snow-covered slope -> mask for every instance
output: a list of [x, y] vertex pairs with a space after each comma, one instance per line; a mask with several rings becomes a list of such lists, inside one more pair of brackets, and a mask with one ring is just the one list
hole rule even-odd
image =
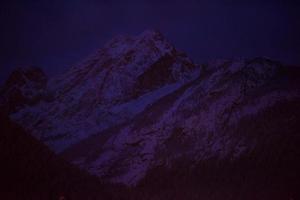
[[180, 158], [187, 158], [197, 162], [215, 158], [232, 160], [250, 151], [260, 141], [252, 140], [242, 135], [237, 136], [230, 131], [246, 117], [253, 117], [280, 102], [288, 102], [293, 100], [300, 101], [299, 80], [289, 69], [278, 63], [265, 58], [257, 58], [248, 60], [225, 61], [217, 66], [209, 66], [203, 67], [199, 77], [191, 82], [185, 84], [173, 92], [161, 98], [128, 123], [121, 126], [106, 130], [83, 141], [66, 150], [64, 154], [69, 160], [94, 174], [110, 180], [127, 184], [135, 184], [146, 174], [148, 170], [156, 166], [171, 166], [173, 161]]
[[183, 53], [176, 50], [158, 31], [146, 31], [140, 35], [135, 37], [128, 37], [120, 36], [107, 43], [104, 47], [81, 64], [72, 68], [66, 73], [49, 81], [48, 88], [53, 97], [51, 102], [42, 102], [34, 106], [28, 107], [13, 115], [12, 118], [34, 134], [38, 138], [45, 142], [53, 149], [58, 152], [68, 147], [69, 145], [109, 127], [122, 123], [129, 120], [159, 98], [173, 91], [186, 82], [190, 81], [199, 73], [191, 60]]
[[183, 53], [177, 50], [157, 31], [147, 31], [138, 36], [132, 37], [120, 36], [109, 42], [101, 49], [81, 64], [72, 68], [64, 74], [49, 80], [47, 92], [51, 98], [21, 108], [11, 115], [12, 119], [31, 132], [36, 137], [44, 142], [57, 152], [62, 152], [67, 159], [93, 174], [108, 180], [133, 185], [143, 178], [150, 169], [156, 166], [171, 166], [174, 160], [182, 158], [187, 158], [196, 162], [200, 162], [213, 158], [229, 160], [234, 160], [254, 149], [260, 141], [256, 136], [251, 137], [241, 134], [237, 136], [233, 130], [240, 125], [244, 118], [252, 118], [280, 103], [294, 101], [298, 102], [300, 97], [299, 86], [299, 68], [288, 67], [264, 57], [251, 59], [223, 60], [201, 65], [196, 65]]

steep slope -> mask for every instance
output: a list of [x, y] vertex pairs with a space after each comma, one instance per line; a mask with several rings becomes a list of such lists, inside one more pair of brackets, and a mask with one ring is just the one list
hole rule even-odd
[[300, 197], [300, 193], [298, 188], [300, 183], [300, 162], [299, 158], [300, 152], [300, 128], [299, 124], [300, 112], [300, 101], [284, 101], [276, 104], [254, 115], [245, 117], [236, 125], [230, 127], [225, 134], [230, 134], [237, 138], [245, 139], [254, 146], [236, 159], [212, 157], [204, 161], [200, 160], [196, 162], [190, 158], [179, 158], [170, 165], [166, 166], [162, 165], [152, 168], [140, 182], [134, 191], [136, 199], [142, 199], [146, 197], [149, 199], [201, 199], [218, 200], [223, 199], [246, 200], [264, 200], [297, 199]]
[[[161, 98], [129, 122], [118, 127], [106, 130], [95, 135], [68, 149], [64, 153], [67, 159], [96, 175], [109, 180], [134, 185], [152, 168], [159, 165], [172, 166], [172, 162], [182, 157], [197, 162], [204, 162], [212, 158], [234, 160], [246, 155], [249, 151], [256, 150], [255, 146], [262, 142], [260, 138], [256, 136], [250, 140], [246, 134], [237, 137], [234, 132], [230, 131], [232, 127], [239, 126], [243, 118], [249, 116], [254, 118], [259, 113], [281, 102], [283, 103], [291, 101], [299, 102], [300, 98], [299, 83], [299, 69], [283, 66], [279, 63], [265, 58], [256, 58], [249, 60], [226, 61], [217, 66], [205, 66], [197, 79], [184, 85], [175, 91]], [[288, 136], [290, 132], [288, 127], [284, 127]]]
[[195, 65], [185, 54], [178, 51], [157, 31], [147, 31], [136, 37], [130, 37], [120, 36], [107, 43], [103, 48], [80, 65], [73, 67], [66, 73], [51, 80], [49, 84], [49, 89], [53, 97], [52, 102], [43, 102], [35, 106], [28, 107], [13, 115], [12, 118], [28, 130], [30, 130], [36, 137], [45, 142], [53, 149], [59, 152], [69, 146], [69, 145], [109, 127], [125, 122], [133, 118], [137, 114], [144, 110], [146, 106], [152, 103], [161, 97], [173, 91], [178, 88], [186, 82], [194, 78], [198, 72]]
[[33, 200], [37, 199], [42, 200], [53, 199], [57, 200], [62, 198], [75, 200], [76, 199], [122, 199], [122, 188], [118, 186], [109, 186], [102, 183], [95, 177], [72, 166], [60, 158], [26, 132], [20, 127], [9, 120], [6, 116], [1, 114], [0, 117], [1, 132], [0, 147], [0, 160], [1, 164], [0, 169], [0, 198], [8, 200], [24, 199]]

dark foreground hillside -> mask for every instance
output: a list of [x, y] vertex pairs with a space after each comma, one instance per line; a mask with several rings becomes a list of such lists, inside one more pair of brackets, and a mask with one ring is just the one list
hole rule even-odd
[[249, 142], [256, 141], [251, 151], [234, 161], [227, 157], [222, 160], [212, 158], [198, 163], [187, 158], [180, 158], [169, 167], [157, 167], [151, 170], [143, 180], [135, 187], [129, 190], [118, 186], [103, 184], [97, 179], [73, 167], [59, 158], [45, 147], [4, 116], [1, 116], [1, 149], [0, 153], [1, 163], [1, 199], [37, 199], [41, 200], [56, 199], [63, 195], [67, 199], [138, 199], [161, 200], [176, 199], [181, 200], [185, 199], [224, 200], [244, 200], [248, 199], [269, 200], [280, 199], [294, 200], [299, 199], [300, 167], [300, 137], [299, 133], [300, 101], [295, 100], [287, 102], [282, 102], [253, 116], [242, 119], [238, 124], [224, 131], [237, 137], [246, 136]]
[[[96, 178], [91, 176], [86, 173], [79, 170], [70, 165], [61, 159], [47, 148], [23, 130], [17, 125], [13, 123], [6, 117], [1, 114], [0, 121], [1, 126], [0, 155], [0, 178], [0, 199], [7, 200], [56, 200], [65, 198], [66, 200], [85, 199], [112, 199], [112, 193], [115, 199], [120, 199], [118, 196], [121, 192], [118, 186], [105, 186]], [[110, 188], [119, 192], [111, 192], [109, 188]]]
[[168, 199], [179, 200], [184, 199], [225, 200], [284, 200], [294, 200], [299, 199], [300, 195], [299, 187], [300, 185], [300, 126], [299, 122], [300, 116], [300, 101], [295, 101], [278, 103], [276, 105], [253, 116], [242, 119], [240, 123], [226, 131], [238, 137], [242, 135], [247, 136], [249, 142], [256, 140], [256, 144], [253, 149], [239, 159], [233, 160], [225, 158], [222, 160], [212, 158], [204, 162], [196, 163], [187, 159], [181, 159], [169, 168], [163, 167], [159, 167], [152, 169], [135, 190], [135, 199], [139, 199], [164, 200]]
[[104, 184], [94, 177], [70, 165], [61, 159], [7, 118], [1, 115], [1, 138], [0, 143], [1, 173], [1, 199], [23, 199], [38, 200], [59, 199], [63, 196], [67, 199], [97, 199], [166, 200], [191, 200], [195, 199], [212, 200], [283, 200], [294, 200], [299, 199], [300, 170], [300, 102], [298, 98], [293, 100], [281, 102], [254, 115], [245, 117], [235, 125], [224, 130], [224, 134], [228, 134], [237, 137], [246, 137], [249, 143], [254, 143], [252, 149], [237, 159], [227, 158], [212, 158], [197, 162], [187, 157], [180, 158], [169, 166], [159, 166], [151, 170], [141, 181], [138, 185], [130, 189], [120, 186]]

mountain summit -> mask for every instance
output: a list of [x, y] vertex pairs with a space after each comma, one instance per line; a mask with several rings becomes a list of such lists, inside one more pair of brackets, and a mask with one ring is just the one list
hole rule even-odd
[[181, 85], [190, 80], [198, 73], [196, 66], [185, 54], [177, 50], [157, 31], [146, 31], [139, 36], [131, 37], [119, 36], [109, 42], [101, 49], [78, 66], [73, 67], [64, 74], [49, 80], [48, 90], [52, 97], [50, 102], [42, 102], [33, 106], [28, 107], [13, 115], [13, 118], [31, 132], [38, 138], [49, 145], [53, 149], [58, 152], [66, 148], [70, 145], [80, 140], [107, 128], [118, 125], [131, 119], [136, 115], [144, 110], [146, 106], [152, 103], [159, 98], [173, 91]]

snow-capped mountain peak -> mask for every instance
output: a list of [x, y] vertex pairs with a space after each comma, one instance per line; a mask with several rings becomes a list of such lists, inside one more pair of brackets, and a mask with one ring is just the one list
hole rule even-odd
[[[288, 170], [288, 177], [292, 178], [288, 161], [291, 157], [294, 161], [300, 156], [296, 150], [299, 145], [298, 135], [299, 129], [300, 89], [300, 71], [298, 67], [287, 66], [265, 57], [215, 60], [201, 65], [194, 64], [185, 53], [179, 51], [166, 40], [162, 34], [157, 31], [150, 30], [136, 36], [119, 36], [113, 39], [79, 65], [74, 66], [65, 73], [52, 79], [47, 83], [47, 79], [43, 72], [37, 68], [17, 69], [10, 77], [1, 91], [0, 110], [7, 109], [12, 120], [31, 132], [36, 137], [69, 161], [105, 181], [123, 183], [131, 186], [141, 183], [142, 188], [149, 183], [155, 185], [170, 185], [168, 181], [160, 181], [170, 169], [171, 181], [170, 188], [174, 189], [186, 184], [185, 172], [197, 182], [196, 190], [206, 185], [208, 176], [212, 176], [212, 183], [217, 182], [217, 189], [220, 188], [219, 180], [223, 180], [226, 185], [237, 177], [227, 173], [236, 170], [243, 183], [248, 178], [248, 183], [258, 189], [251, 178], [255, 169], [262, 164], [262, 160], [267, 160], [263, 166], [263, 174], [258, 167], [258, 175], [265, 174], [274, 163], [276, 167], [265, 181], [266, 185], [270, 183], [270, 178], [286, 165]], [[181, 174], [179, 179], [172, 179], [177, 173]], [[236, 184], [245, 191], [245, 185]], [[277, 179], [285, 185], [285, 179]], [[292, 173], [299, 169], [296, 164]], [[180, 199], [187, 199], [185, 193]], [[269, 188], [277, 188], [276, 183]], [[226, 193], [232, 195], [229, 189]], [[260, 176], [257, 183], [262, 180]]]
[[[54, 97], [52, 102], [46, 102], [23, 110], [14, 116], [16, 119], [21, 120], [20, 124], [26, 124], [27, 128], [33, 129], [37, 136], [46, 142], [55, 149], [65, 148], [69, 145], [111, 126], [127, 121], [145, 109], [147, 105], [152, 103], [161, 97], [173, 91], [186, 82], [191, 80], [196, 77], [199, 71], [194, 63], [184, 54], [178, 51], [157, 31], [147, 31], [137, 36], [119, 36], [110, 41], [101, 49], [77, 66], [73, 67], [66, 73], [52, 79], [48, 85]], [[62, 121], [65, 121], [66, 126], [61, 127]], [[45, 126], [50, 127], [48, 131]], [[23, 115], [30, 116], [24, 118]], [[92, 128], [87, 130], [87, 126]]]

